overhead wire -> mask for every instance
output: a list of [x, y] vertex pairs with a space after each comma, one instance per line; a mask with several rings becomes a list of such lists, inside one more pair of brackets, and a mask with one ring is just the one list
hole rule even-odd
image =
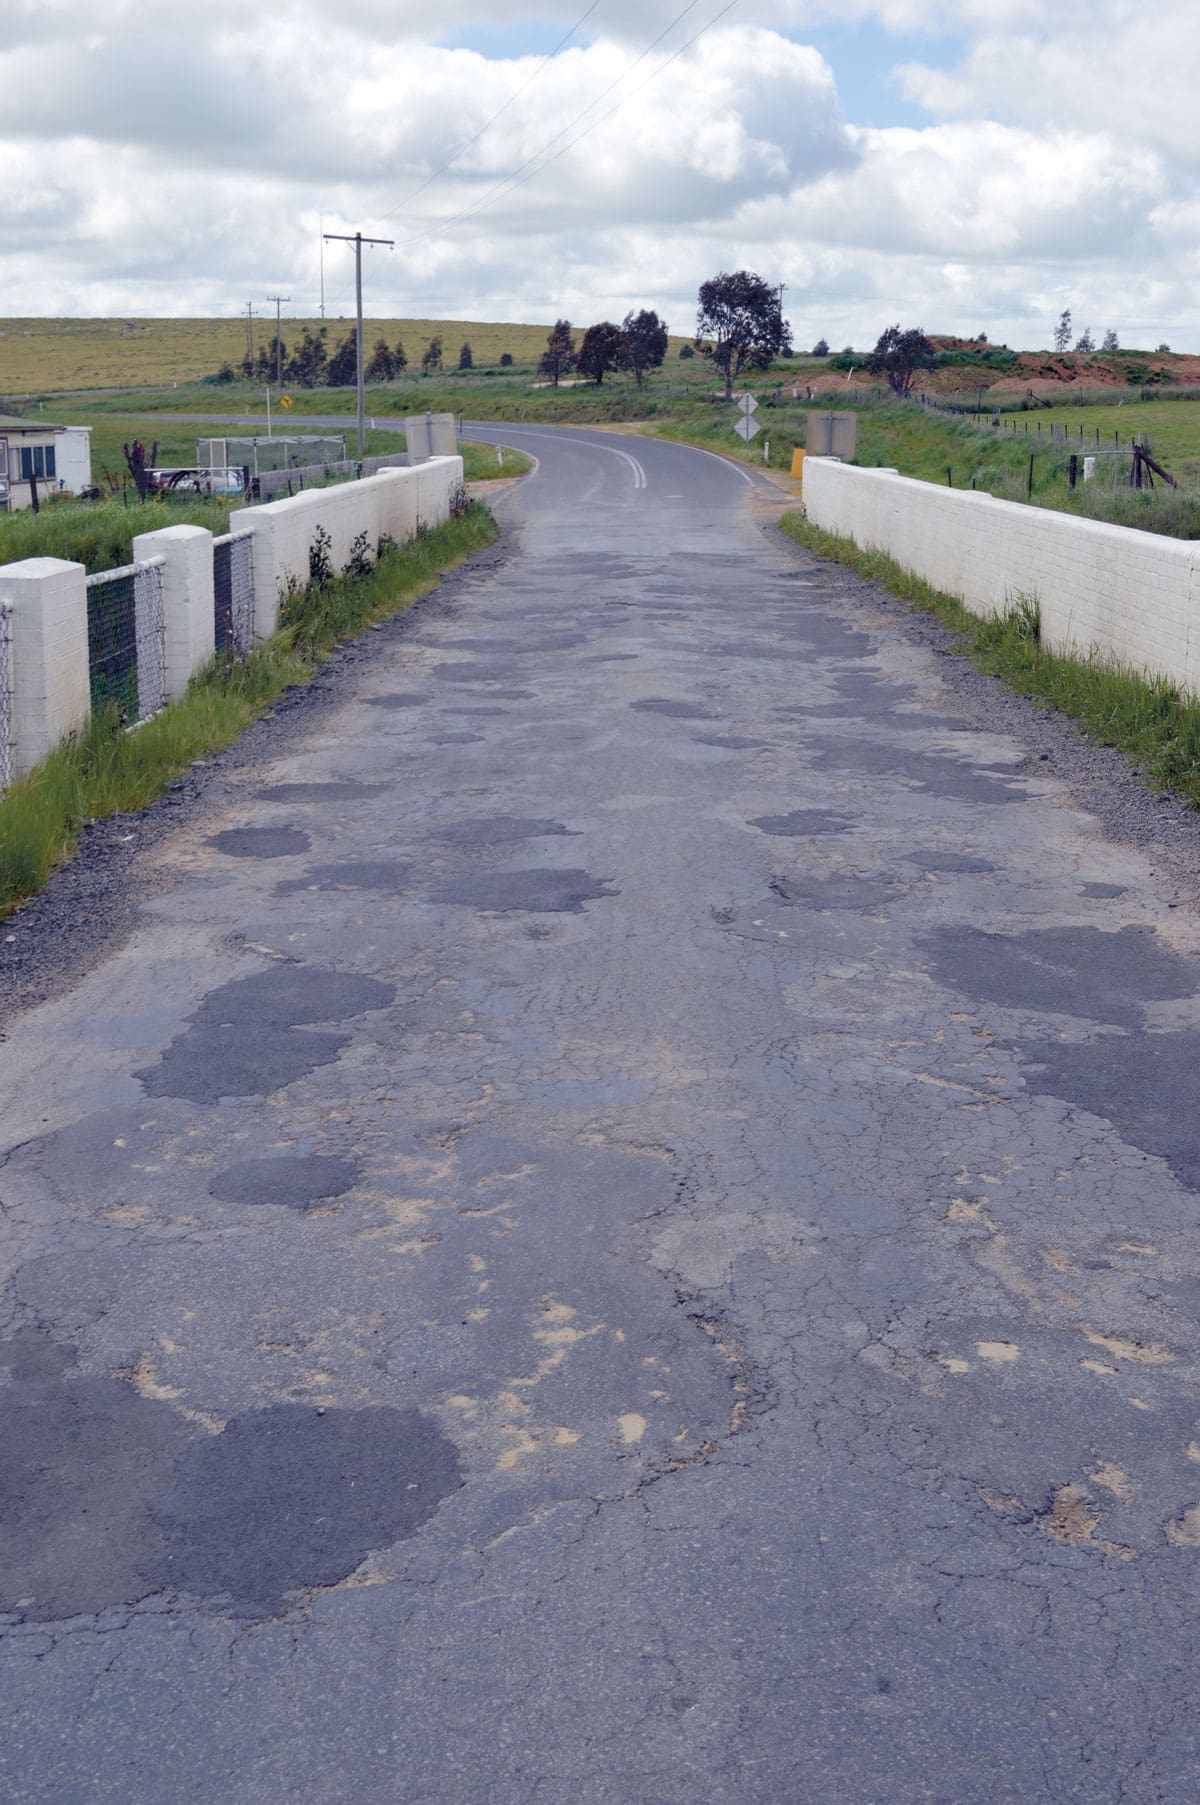
[[565, 47], [600, 4], [600, 0], [591, 0], [591, 4], [531, 74], [485, 122], [473, 135], [461, 143], [443, 165], [434, 171], [390, 211], [379, 216], [384, 219], [392, 218], [445, 174], [462, 155], [479, 141], [491, 127], [538, 78]]
[[610, 118], [654, 80], [739, 4], [741, 0], [731, 0], [704, 26], [681, 45], [641, 82], [598, 119], [594, 121], [550, 156], [545, 153], [568, 134], [631, 74], [698, 4], [699, 0], [690, 1], [625, 70], [571, 120], [505, 177], [468, 206], [442, 220], [430, 222], [428, 229], [400, 242], [398, 248], [402, 250], [421, 243], [474, 216], [494, 201], [515, 190], [558, 159]]

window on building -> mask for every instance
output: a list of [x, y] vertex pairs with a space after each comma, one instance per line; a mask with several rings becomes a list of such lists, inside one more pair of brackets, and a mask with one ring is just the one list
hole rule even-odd
[[32, 479], [56, 478], [56, 463], [55, 446], [20, 446], [21, 477], [26, 480]]
[[0, 439], [0, 478], [6, 478], [8, 474], [8, 442], [4, 439]]

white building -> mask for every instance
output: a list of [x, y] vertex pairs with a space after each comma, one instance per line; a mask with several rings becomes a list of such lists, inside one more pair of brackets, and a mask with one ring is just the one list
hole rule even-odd
[[91, 485], [90, 427], [67, 427], [48, 424], [42, 421], [0, 414], [0, 513], [32, 505], [35, 487], [39, 501], [56, 493], [77, 494]]

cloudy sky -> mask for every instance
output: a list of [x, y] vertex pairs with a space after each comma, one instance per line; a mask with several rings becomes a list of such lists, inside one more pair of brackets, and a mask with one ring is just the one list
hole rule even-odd
[[[693, 329], [697, 283], [722, 268], [749, 267], [782, 284], [797, 343], [869, 344], [889, 322], [1041, 346], [1063, 306], [1096, 335], [1115, 326], [1123, 343], [1200, 349], [1200, 18], [1189, 0], [706, 0], [272, 0], [255, 8], [240, 0], [0, 0], [2, 314], [230, 314], [277, 291], [292, 296], [289, 313], [316, 313], [320, 289], [319, 227], [395, 238], [365, 259], [368, 314], [584, 323], [654, 305], [677, 332]], [[352, 255], [328, 245], [323, 269], [328, 312], [353, 310]]]

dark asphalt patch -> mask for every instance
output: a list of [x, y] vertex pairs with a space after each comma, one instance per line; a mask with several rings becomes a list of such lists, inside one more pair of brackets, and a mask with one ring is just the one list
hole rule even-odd
[[430, 735], [431, 744], [439, 746], [462, 745], [473, 743], [477, 743], [484, 737], [479, 734], [468, 732], [448, 732]]
[[433, 901], [474, 907], [484, 911], [568, 912], [581, 913], [584, 902], [612, 897], [620, 893], [608, 887], [606, 880], [598, 880], [579, 869], [549, 870], [532, 869], [461, 877], [442, 886], [433, 893]]
[[901, 860], [917, 865], [925, 871], [952, 874], [986, 874], [995, 871], [994, 864], [983, 858], [936, 849], [918, 849], [899, 854]]
[[802, 837], [837, 834], [848, 830], [852, 823], [849, 818], [821, 809], [798, 809], [785, 814], [752, 818], [748, 824], [769, 835], [781, 837]]
[[636, 661], [639, 655], [635, 653], [612, 653], [592, 655], [580, 661], [587, 664], [605, 664], [613, 662]]
[[841, 874], [825, 877], [800, 875], [774, 878], [769, 886], [775, 897], [790, 905], [823, 910], [871, 910], [896, 900], [900, 892], [899, 886], [878, 879]]
[[1003, 935], [955, 925], [923, 939], [933, 975], [946, 986], [1009, 1008], [1063, 1014], [1131, 1028], [1140, 1027], [1145, 1002], [1183, 999], [1195, 994], [1198, 972], [1191, 962], [1161, 946], [1149, 928], [1130, 926], [1111, 933], [1092, 927], [1034, 929], [1019, 935]]
[[457, 715], [465, 717], [503, 717], [508, 711], [502, 707], [484, 706], [446, 705], [443, 712], [449, 715]]
[[1124, 1140], [1146, 1153], [1163, 1158], [1179, 1181], [1191, 1191], [1200, 1190], [1200, 1138], [1196, 1125], [1196, 1073], [1200, 1066], [1200, 1032], [1102, 1035], [1086, 1043], [1017, 1042], [1027, 1089], [1034, 1094], [1053, 1097], [1110, 1122]]
[[428, 695], [416, 692], [394, 692], [358, 698], [366, 705], [391, 710], [401, 710], [421, 706], [430, 701]]
[[191, 1025], [171, 1043], [158, 1064], [135, 1073], [149, 1095], [177, 1097], [200, 1103], [217, 1103], [222, 1097], [267, 1095], [335, 1059], [351, 1037], [347, 1033], [313, 1032], [308, 1024], [342, 1021], [393, 1002], [395, 988], [377, 980], [313, 966], [282, 965], [244, 979], [231, 981], [209, 994], [191, 1018]]
[[649, 698], [629, 704], [634, 711], [650, 713], [685, 719], [714, 719], [713, 712], [700, 705], [680, 700], [665, 698]]
[[343, 1195], [357, 1182], [358, 1168], [352, 1161], [332, 1157], [309, 1155], [305, 1156], [280, 1156], [236, 1162], [217, 1174], [209, 1184], [210, 1194], [222, 1202], [255, 1205], [278, 1205], [300, 1211], [306, 1210], [316, 1203]]
[[747, 749], [761, 749], [768, 743], [759, 739], [736, 735], [693, 735], [694, 743], [734, 750]]
[[474, 663], [465, 662], [457, 664], [452, 663], [436, 665], [431, 675], [447, 683], [475, 684], [510, 683], [517, 674], [509, 663], [496, 664]]
[[310, 838], [304, 831], [288, 827], [262, 828], [247, 827], [225, 830], [210, 838], [206, 843], [226, 856], [253, 859], [271, 859], [303, 855], [310, 849]]
[[388, 894], [401, 894], [409, 887], [410, 866], [402, 861], [349, 861], [312, 867], [301, 876], [280, 882], [276, 887], [276, 895], [286, 895], [308, 890], [330, 891], [367, 889]]
[[1098, 882], [1089, 882], [1082, 885], [1079, 894], [1086, 899], [1109, 900], [1118, 898], [1127, 894], [1127, 886]]
[[264, 789], [258, 793], [263, 800], [282, 802], [340, 802], [371, 798], [384, 793], [387, 786], [363, 783], [352, 780], [282, 783]]
[[1025, 801], [1025, 791], [993, 773], [951, 757], [909, 750], [893, 742], [837, 740], [825, 742], [812, 761], [815, 767], [835, 774], [852, 773], [888, 780], [900, 778], [918, 787], [922, 792], [955, 801], [995, 805]]
[[438, 839], [457, 846], [482, 846], [515, 842], [530, 838], [567, 835], [569, 831], [562, 823], [548, 819], [499, 816], [458, 821], [437, 830]]
[[10, 1383], [0, 1387], [0, 1609], [26, 1621], [51, 1622], [96, 1613], [165, 1592], [182, 1591], [241, 1618], [262, 1619], [285, 1610], [290, 1594], [340, 1584], [371, 1552], [413, 1535], [463, 1480], [456, 1449], [437, 1426], [416, 1411], [381, 1407], [351, 1411], [287, 1405], [246, 1412], [214, 1436], [198, 1429], [168, 1403], [144, 1396], [129, 1382], [79, 1373], [73, 1353], [32, 1332], [0, 1346]]

